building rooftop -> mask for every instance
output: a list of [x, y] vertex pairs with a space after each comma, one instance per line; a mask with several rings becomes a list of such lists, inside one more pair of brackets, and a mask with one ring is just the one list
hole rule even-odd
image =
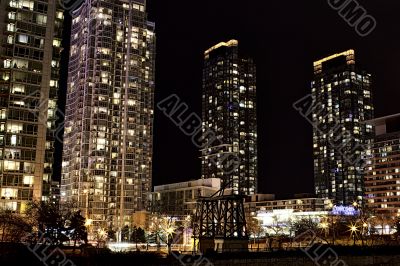
[[334, 54], [329, 56], [314, 62], [314, 71], [315, 73], [319, 73], [322, 72], [322, 68], [323, 64], [327, 62], [344, 56], [346, 57], [346, 61], [348, 65], [356, 63], [355, 62], [355, 50], [351, 49], [348, 50], [340, 53]]
[[382, 117], [376, 118], [365, 122], [368, 124], [370, 124], [374, 126], [377, 126], [386, 124], [388, 120], [396, 119], [400, 119], [400, 113], [396, 114], [395, 114]]
[[195, 187], [209, 187], [213, 188], [220, 189], [221, 183], [221, 179], [217, 178], [210, 178], [208, 179], [200, 179], [196, 180], [177, 183], [174, 183], [156, 186], [154, 188], [154, 192], [157, 192], [169, 190], [173, 190], [186, 188]]
[[221, 47], [227, 47], [238, 46], [238, 41], [234, 39], [231, 40], [227, 42], [221, 42], [217, 44], [205, 51], [205, 56], [207, 56], [213, 51]]

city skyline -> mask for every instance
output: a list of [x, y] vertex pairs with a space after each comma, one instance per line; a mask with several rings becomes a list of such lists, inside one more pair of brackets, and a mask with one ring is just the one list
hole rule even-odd
[[399, 81], [400, 41], [398, 30], [400, 3], [359, 0], [257, 1], [249, 3], [237, 0], [169, 1], [137, 0], [0, 0], [0, 261], [12, 265], [128, 265], [134, 263], [144, 265], [230, 265], [237, 264], [322, 265], [364, 265], [388, 262], [400, 265], [400, 136]]
[[[310, 144], [313, 141], [308, 137], [311, 131], [311, 127], [305, 123], [289, 105], [293, 101], [298, 100], [292, 95], [290, 100], [284, 109], [283, 115], [293, 117], [293, 125], [303, 129], [296, 132], [305, 137], [300, 139], [305, 143], [294, 142], [293, 150], [297, 154], [308, 155], [306, 156], [299, 156], [303, 159], [294, 162], [295, 165], [300, 166], [299, 170], [301, 182], [297, 181], [300, 178], [290, 177], [286, 175], [276, 175], [276, 170], [280, 167], [270, 167], [273, 162], [280, 164], [281, 159], [278, 160], [276, 156], [271, 157], [268, 153], [266, 143], [273, 144], [269, 147], [274, 147], [275, 143], [271, 143], [269, 135], [277, 135], [272, 131], [267, 130], [265, 120], [261, 124], [258, 135], [267, 136], [258, 142], [261, 148], [259, 152], [259, 157], [261, 161], [259, 173], [260, 179], [260, 192], [272, 192], [281, 195], [292, 194], [300, 192], [307, 192], [312, 193], [314, 189], [312, 177], [312, 160], [310, 156], [311, 151]], [[165, 168], [166, 163], [162, 156], [168, 149], [172, 142], [161, 142], [165, 137], [169, 137], [171, 133], [175, 136], [180, 133], [175, 131], [176, 129], [167, 124], [156, 110], [156, 117], [157, 121], [156, 130], [156, 138], [155, 140], [158, 152], [155, 156], [154, 162], [155, 162], [154, 168], [158, 168], [155, 173], [154, 184], [159, 184], [168, 183], [168, 180], [175, 181], [183, 181], [187, 179], [195, 179], [199, 177], [201, 168], [199, 164], [198, 153], [191, 145], [176, 145], [178, 152], [177, 156], [186, 163], [180, 164], [186, 167], [184, 172], [173, 166], [178, 162], [176, 160], [167, 163], [170, 167]], [[375, 74], [375, 79], [379, 81], [374, 83], [374, 88], [379, 86], [380, 88], [375, 95], [375, 103], [377, 101], [376, 116], [382, 116], [396, 113], [396, 108], [394, 104], [381, 104], [386, 101], [392, 101], [396, 97], [391, 97], [383, 100], [390, 89], [394, 86], [392, 82], [394, 75], [388, 74], [389, 79], [384, 75]], [[361, 62], [370, 73], [395, 73], [395, 68], [389, 67], [395, 60], [390, 61], [386, 60], [387, 64], [373, 64], [368, 62], [380, 62], [389, 56], [379, 56], [379, 59], [374, 53], [371, 58], [365, 55], [371, 51], [363, 47], [357, 47], [357, 45], [349, 45], [334, 41], [337, 47], [342, 47], [347, 48], [352, 47], [356, 48], [358, 54]], [[314, 56], [307, 60], [308, 64], [317, 59], [345, 49], [325, 48], [318, 48]], [[224, 37], [219, 37], [214, 34], [210, 38], [203, 41], [201, 45], [197, 44], [197, 47], [201, 46], [201, 49], [196, 49], [198, 55], [197, 58], [201, 56], [201, 51], [206, 49], [214, 43], [224, 40]], [[162, 90], [165, 83], [158, 82], [159, 92], [156, 96], [156, 101], [160, 99], [163, 93], [168, 93], [177, 90], [183, 92], [179, 95], [186, 96], [187, 90], [181, 90], [179, 86], [168, 86], [172, 90]], [[258, 49], [253, 50], [248, 48], [251, 41], [245, 34], [244, 38], [236, 38], [241, 41], [242, 51], [246, 54], [254, 54], [258, 53]], [[165, 17], [158, 13], [162, 5], [155, 9], [152, 1], [148, 1], [149, 7], [150, 18], [153, 16], [155, 20], [165, 20]], [[185, 70], [183, 71], [190, 71], [190, 75], [186, 75], [182, 78], [185, 80], [190, 76], [190, 84], [197, 80], [195, 88], [199, 86], [199, 79], [198, 75], [194, 74], [195, 69]], [[346, 31], [346, 26], [344, 22], [343, 28], [345, 36], [351, 36], [353, 43], [360, 43], [359, 36], [352, 36], [355, 32]], [[197, 97], [190, 98], [186, 97], [190, 102], [194, 109], [199, 111], [200, 102]], [[267, 87], [267, 89], [260, 89], [261, 92], [258, 98], [258, 103], [261, 99], [265, 99], [265, 94], [270, 94]], [[244, 34], [239, 31], [239, 33], [231, 34], [231, 26], [229, 30], [223, 30], [221, 36], [225, 35], [230, 36]], [[266, 108], [280, 110], [273, 102], [271, 106], [265, 105], [261, 105], [262, 110], [257, 111], [259, 113]], [[312, 70], [304, 66], [300, 72], [310, 77]], [[160, 81], [160, 76], [165, 78], [165, 71], [161, 72], [158, 70], [156, 80]], [[266, 113], [269, 121], [276, 121], [277, 117], [270, 117], [273, 110]], [[265, 84], [266, 80], [266, 75], [258, 75], [261, 77], [258, 83]], [[56, 169], [61, 168], [59, 154], [56, 158]], [[157, 62], [158, 69], [169, 60], [162, 60]], [[164, 34], [164, 22], [159, 28], [160, 34]], [[169, 49], [173, 51], [169, 45], [164, 45], [157, 49]], [[282, 131], [280, 138], [284, 139], [289, 132]], [[288, 180], [293, 181], [296, 186], [286, 186]], [[163, 131], [167, 134], [160, 134], [159, 128], [168, 129]], [[302, 87], [300, 89], [307, 93], [308, 86]], [[190, 93], [201, 93], [201, 90], [191, 90]], [[59, 171], [55, 171], [56, 180], [59, 180]], [[325, 7], [324, 12], [328, 15], [331, 10]], [[260, 61], [260, 57], [252, 55], [256, 61]], [[178, 137], [175, 142], [180, 144], [182, 140]], [[261, 64], [259, 69], [265, 70], [265, 65]], [[380, 34], [378, 29], [371, 35]], [[297, 91], [293, 92], [299, 96], [304, 96]], [[278, 95], [282, 96], [278, 90], [273, 90]], [[324, 35], [325, 41], [332, 39]], [[390, 23], [390, 21], [379, 19], [385, 23]], [[188, 46], [192, 52], [195, 46]], [[388, 51], [382, 50], [382, 54], [388, 54]], [[61, 77], [61, 84], [64, 77], [65, 79], [65, 73]], [[68, 32], [68, 19], [67, 17], [66, 27]], [[268, 82], [275, 83], [270, 77]], [[376, 38], [366, 37], [372, 39], [373, 44]], [[277, 73], [282, 68], [278, 65]], [[316, 8], [324, 8], [322, 4]], [[376, 66], [383, 67], [381, 71]], [[304, 76], [301, 80], [306, 83]], [[279, 149], [271, 148], [272, 149], [279, 152]], [[389, 31], [385, 27], [383, 31]], [[166, 41], [164, 37], [161, 41]], [[162, 52], [164, 58], [166, 54]], [[202, 66], [197, 65], [197, 69]], [[303, 149], [298, 149], [299, 145]], [[380, 84], [387, 85], [382, 87]], [[378, 17], [381, 15], [378, 11]], [[215, 30], [211, 32], [218, 30], [218, 26]], [[174, 80], [172, 84], [177, 83]], [[194, 156], [185, 156], [191, 154]], [[258, 39], [256, 34], [255, 40]], [[271, 102], [268, 97], [267, 101]], [[64, 98], [61, 94], [60, 98]], [[264, 134], [268, 131], [268, 135]], [[216, 41], [209, 41], [213, 39]], [[399, 92], [394, 91], [395, 94]], [[232, 10], [236, 10], [234, 7]], [[332, 24], [328, 24], [330, 27]], [[260, 87], [264, 88], [265, 86]]]
[[[275, 193], [281, 196], [303, 192], [314, 193], [312, 146], [312, 126], [304, 120], [292, 106], [294, 102], [310, 93], [313, 74], [312, 62], [338, 52], [353, 49], [357, 52], [358, 63], [373, 75], [374, 104], [377, 117], [397, 113], [396, 98], [400, 97], [395, 78], [398, 72], [396, 64], [400, 57], [397, 47], [400, 43], [395, 37], [396, 31], [392, 26], [398, 21], [392, 13], [397, 8], [398, 3], [388, 3], [390, 7], [382, 10], [377, 3], [365, 2], [365, 8], [374, 11], [379, 26], [369, 36], [361, 38], [325, 1], [295, 2], [254, 3], [243, 9], [239, 1], [221, 1], [217, 2], [207, 1], [190, 5], [180, 0], [169, 4], [149, 1], [149, 15], [157, 22], [158, 42], [158, 56], [156, 78], [156, 103], [173, 93], [179, 95], [199, 116], [201, 112], [201, 71], [203, 63], [203, 51], [221, 41], [236, 39], [240, 42], [241, 50], [245, 55], [253, 58], [257, 66], [258, 108], [258, 117], [259, 191], [266, 193]], [[161, 113], [155, 112], [155, 147], [158, 151], [154, 157], [154, 184], [159, 185], [167, 183], [199, 178], [201, 171], [198, 152], [188, 139], [180, 137], [182, 133]], [[284, 171], [287, 157], [287, 150], [290, 150], [291, 166], [296, 172], [292, 173]], [[183, 67], [178, 72], [169, 68], [171, 61]], [[173, 149], [175, 160], [165, 160]], [[382, 38], [391, 40], [382, 44]], [[177, 72], [180, 78], [175, 79]], [[252, 14], [249, 20], [247, 14]]]

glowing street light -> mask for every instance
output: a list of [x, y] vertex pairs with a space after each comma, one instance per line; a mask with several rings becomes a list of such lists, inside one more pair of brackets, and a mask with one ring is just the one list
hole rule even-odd
[[106, 231], [102, 229], [99, 229], [99, 234], [102, 238], [103, 237], [106, 235]]
[[350, 236], [353, 236], [353, 242], [354, 240], [353, 245], [357, 244], [356, 243], [356, 235], [359, 230], [357, 226], [355, 225], [357, 224], [352, 224], [349, 226], [351, 234]]
[[85, 226], [88, 227], [92, 225], [93, 221], [92, 219], [87, 219], [85, 223]]
[[322, 229], [323, 229], [325, 233], [325, 237], [326, 237], [329, 229], [329, 224], [326, 222], [322, 222], [320, 225]]
[[174, 231], [174, 228], [172, 227], [170, 227], [166, 229], [166, 233], [169, 235], [172, 235]]

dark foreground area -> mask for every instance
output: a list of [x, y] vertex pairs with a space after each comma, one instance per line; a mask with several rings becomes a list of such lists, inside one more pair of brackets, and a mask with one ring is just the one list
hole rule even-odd
[[290, 265], [333, 265], [338, 266], [353, 265], [357, 266], [376, 265], [400, 265], [400, 246], [386, 246], [370, 248], [368, 247], [315, 246], [307, 250], [278, 251], [268, 252], [252, 252], [230, 253], [219, 254], [211, 253], [200, 256], [185, 255], [177, 253], [168, 256], [164, 256], [154, 253], [135, 252], [123, 253], [112, 253], [106, 249], [84, 248], [86, 249], [59, 249], [54, 247], [34, 246], [26, 246], [22, 244], [8, 244], [0, 243], [0, 266], [7, 265], [17, 266], [21, 265], [38, 266], [48, 265], [73, 266], [111, 266], [144, 265], [178, 265], [197, 266], [248, 265], [252, 266], [271, 265], [277, 266]]

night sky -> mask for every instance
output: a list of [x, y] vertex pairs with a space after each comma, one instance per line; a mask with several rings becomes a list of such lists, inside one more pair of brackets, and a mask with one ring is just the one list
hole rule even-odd
[[[258, 135], [259, 193], [274, 193], [282, 196], [298, 193], [313, 193], [312, 128], [291, 106], [295, 101], [311, 92], [310, 85], [312, 77], [312, 62], [331, 54], [352, 48], [356, 50], [356, 60], [359, 66], [373, 75], [374, 83], [373, 87], [376, 117], [400, 112], [400, 90], [398, 85], [400, 54], [400, 2], [396, 0], [374, 1], [358, 1], [377, 21], [377, 27], [373, 33], [366, 37], [360, 37], [328, 4], [326, 0], [254, 1], [220, 0], [183, 1], [148, 0], [149, 19], [156, 22], [157, 44], [156, 75], [156, 103], [172, 94], [176, 94], [188, 104], [190, 110], [201, 115], [201, 98], [203, 51], [217, 43], [234, 38], [239, 41], [239, 49], [242, 54], [253, 58], [257, 64], [258, 122]], [[191, 142], [190, 137], [185, 136], [173, 123], [156, 109], [155, 122], [153, 180], [154, 185], [197, 179], [200, 177], [200, 164], [199, 153]]]

